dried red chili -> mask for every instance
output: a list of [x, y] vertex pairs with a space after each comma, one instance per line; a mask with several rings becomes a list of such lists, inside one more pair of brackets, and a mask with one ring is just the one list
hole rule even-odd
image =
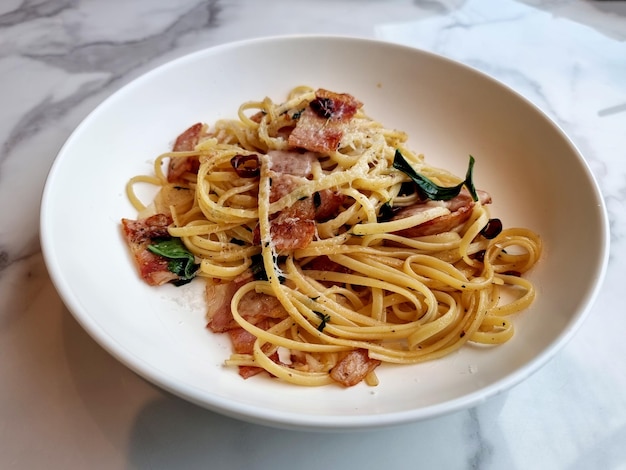
[[235, 171], [237, 175], [243, 178], [252, 178], [260, 175], [260, 163], [257, 154], [253, 154], [251, 155], [236, 155], [231, 158], [230, 162]]
[[480, 233], [482, 236], [488, 239], [492, 239], [499, 235], [502, 231], [503, 226], [501, 220], [496, 218], [494, 218], [489, 220], [485, 227], [484, 227]]
[[335, 104], [333, 100], [329, 98], [322, 97], [318, 97], [310, 102], [310, 106], [313, 111], [319, 116], [323, 118], [331, 118], [335, 110]]

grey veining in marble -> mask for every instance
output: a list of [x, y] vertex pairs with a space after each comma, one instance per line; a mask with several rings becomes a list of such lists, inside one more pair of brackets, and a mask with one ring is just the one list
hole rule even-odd
[[[179, 0], [7, 0], [0, 3], [0, 215], [0, 468], [285, 468], [318, 469], [322, 464], [327, 468], [562, 469], [626, 469], [626, 341], [626, 305], [622, 296], [626, 266], [626, 175], [626, 2], [590, 0], [501, 0], [363, 0]], [[83, 331], [61, 302], [45, 269], [39, 246], [39, 207], [44, 180], [60, 147], [83, 118], [113, 92], [154, 67], [185, 54], [217, 44], [253, 37], [299, 33], [345, 34], [403, 42], [448, 56], [491, 74], [541, 107], [563, 128], [581, 150], [601, 188], [610, 215], [612, 246], [606, 281], [588, 320], [567, 346], [541, 370], [515, 388], [476, 407], [420, 423], [366, 433], [324, 434], [276, 430], [229, 419], [182, 401], [145, 382], [110, 356]]]

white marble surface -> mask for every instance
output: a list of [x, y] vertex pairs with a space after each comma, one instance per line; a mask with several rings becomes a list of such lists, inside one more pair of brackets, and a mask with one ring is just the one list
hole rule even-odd
[[[626, 264], [626, 2], [614, 1], [360, 0], [179, 0], [3, 0], [0, 4], [0, 202], [0, 468], [152, 468], [299, 468], [303, 470], [323, 468], [626, 469], [626, 305], [622, 296]], [[505, 394], [470, 409], [425, 422], [362, 433], [328, 434], [277, 430], [232, 420], [191, 405], [150, 385], [113, 359], [80, 328], [55, 292], [43, 263], [38, 240], [39, 203], [46, 174], [60, 146], [79, 122], [101, 101], [137, 76], [162, 63], [198, 49], [238, 39], [292, 33], [340, 33], [403, 42], [443, 54], [490, 73], [540, 106], [563, 127], [586, 157], [606, 199], [612, 231], [611, 258], [602, 291], [582, 329], [566, 347], [541, 370]]]

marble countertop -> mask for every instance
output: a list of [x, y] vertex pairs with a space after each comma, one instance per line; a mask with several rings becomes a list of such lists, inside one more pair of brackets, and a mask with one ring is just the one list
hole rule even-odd
[[[0, 157], [0, 467], [23, 469], [44, 468], [283, 468], [318, 469], [322, 463], [326, 468], [575, 469], [626, 469], [626, 304], [621, 296], [626, 270], [626, 159], [624, 155], [626, 120], [626, 2], [582, 0], [391, 0], [178, 0], [4, 0], [0, 5], [0, 135], [3, 143]], [[62, 303], [48, 276], [39, 245], [39, 204], [47, 173], [61, 145], [80, 121], [102, 101], [131, 80], [162, 63], [200, 49], [238, 39], [295, 33], [336, 33], [401, 42], [445, 55], [491, 74], [537, 104], [565, 130], [587, 159], [605, 198], [611, 225], [611, 252], [606, 279], [589, 316], [575, 337], [543, 368], [513, 389], [476, 407], [430, 420], [378, 431], [334, 434], [285, 431], [233, 420], [192, 405], [149, 384], [116, 361], [85, 333]]]

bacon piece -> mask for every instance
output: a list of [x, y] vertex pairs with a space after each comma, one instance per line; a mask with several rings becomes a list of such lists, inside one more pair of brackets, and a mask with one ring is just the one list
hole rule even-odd
[[317, 159], [316, 155], [310, 152], [299, 153], [301, 152], [277, 150], [272, 150], [267, 153], [270, 161], [270, 170], [277, 173], [303, 177], [310, 177], [312, 174], [312, 168], [314, 163]]
[[[231, 302], [235, 294], [243, 285], [252, 280], [251, 276], [244, 276], [233, 281], [219, 284], [207, 283], [205, 294], [207, 301], [207, 328], [217, 333], [225, 332], [240, 327], [232, 315]], [[249, 322], [256, 325], [264, 320], [283, 318], [287, 315], [279, 300], [272, 296], [251, 291], [242, 297], [238, 306], [239, 313]]]
[[[260, 373], [265, 371], [263, 368], [254, 366], [239, 366], [239, 373], [242, 378], [247, 379]], [[274, 362], [279, 363], [279, 358], [277, 353], [274, 353], [268, 357]], [[270, 376], [274, 376], [270, 374]]]
[[288, 140], [290, 146], [303, 148], [310, 151], [324, 153], [336, 150], [344, 133], [345, 126], [352, 118], [356, 112], [363, 104], [350, 94], [340, 94], [319, 88], [316, 92], [316, 97], [301, 114], [295, 128], [291, 133]]
[[145, 249], [143, 249], [138, 251], [134, 254], [137, 267], [138, 267], [140, 276], [151, 286], [159, 286], [178, 279], [177, 275], [168, 270], [168, 261], [165, 259]]
[[256, 340], [256, 336], [241, 327], [237, 327], [229, 330], [228, 331], [233, 347], [234, 352], [238, 354], [253, 354], [253, 345]]
[[269, 173], [272, 183], [270, 190], [270, 202], [274, 202], [285, 196], [294, 190], [312, 176], [312, 171], [313, 163], [317, 160], [317, 156], [309, 152], [302, 153], [291, 151], [274, 150], [268, 152], [270, 172]]
[[[235, 353], [240, 354], [253, 354], [253, 347], [257, 337], [240, 327], [238, 327], [228, 331]], [[246, 379], [265, 371], [263, 368], [255, 366], [239, 366], [239, 372], [240, 376]], [[269, 328], [272, 324], [268, 321], [263, 321], [256, 325], [257, 326], [265, 330]], [[273, 361], [277, 363], [281, 363], [278, 353], [276, 352], [268, 357]], [[267, 350], [263, 346], [262, 350]]]
[[[305, 248], [310, 244], [314, 237], [316, 232], [316, 228], [315, 221], [310, 217], [302, 216], [303, 214], [295, 205], [290, 208], [280, 213], [279, 216], [271, 220], [270, 225], [270, 236], [275, 249], [279, 252]], [[257, 245], [261, 243], [260, 228], [257, 224], [253, 234], [253, 242]], [[313, 205], [300, 205], [305, 208], [313, 208]]]
[[[332, 190], [322, 190], [312, 197], [297, 201], [292, 206], [285, 209], [270, 221], [270, 234], [275, 248], [278, 252], [306, 248], [314, 238], [316, 231], [316, 221], [324, 221], [334, 216], [345, 200], [345, 196]], [[260, 233], [258, 225], [254, 232], [254, 244], [260, 244]]]
[[251, 277], [246, 279], [236, 280], [229, 282], [217, 284], [207, 282], [205, 293], [205, 297], [207, 302], [207, 327], [218, 334], [239, 327], [232, 315], [231, 308], [231, 302], [234, 295], [240, 287], [251, 280]]
[[[271, 169], [270, 174], [272, 181], [272, 186], [270, 190], [270, 202], [274, 202], [287, 195], [303, 183], [303, 178], [308, 178], [312, 176], [312, 162], [318, 158], [309, 152], [303, 154], [281, 151], [274, 151], [267, 155], [271, 155]], [[345, 195], [329, 189], [324, 189], [309, 198], [298, 201], [293, 205], [289, 215], [293, 217], [323, 221], [334, 216], [345, 200]]]
[[[280, 212], [270, 223], [270, 235], [275, 247], [279, 251], [291, 250], [306, 247], [312, 241], [315, 234], [315, 224], [314, 220], [315, 212], [313, 201], [309, 198], [297, 201], [293, 205]], [[316, 158], [315, 154], [283, 151], [272, 151], [267, 154], [270, 158], [270, 176], [272, 183], [270, 191], [270, 202], [274, 202], [290, 193], [306, 180], [312, 171], [312, 165]], [[258, 225], [254, 232], [254, 240], [255, 244], [260, 244], [260, 231]]]
[[238, 306], [239, 311], [244, 318], [249, 322], [256, 325], [263, 320], [268, 319], [281, 319], [286, 317], [287, 313], [278, 299], [273, 296], [253, 291], [249, 291], [243, 296]]
[[239, 373], [242, 378], [247, 379], [263, 372], [264, 370], [263, 368], [254, 366], [239, 366]]
[[[279, 252], [289, 250], [305, 248], [310, 244], [315, 235], [315, 220], [322, 221], [332, 217], [343, 203], [345, 196], [329, 189], [325, 189], [313, 196], [297, 201], [292, 205], [279, 213], [270, 223], [270, 234], [275, 247]], [[287, 195], [304, 182], [312, 175], [312, 167], [317, 158], [315, 154], [309, 152], [303, 153], [288, 151], [272, 151], [267, 154], [270, 158], [270, 176], [272, 183], [270, 191], [270, 202], [274, 202]], [[260, 233], [258, 225], [254, 233], [254, 240], [255, 244], [260, 244]]]
[[316, 100], [327, 101], [333, 102], [330, 117], [332, 120], [348, 122], [353, 117], [357, 110], [362, 107], [362, 103], [350, 94], [344, 93], [338, 93], [323, 89], [318, 89], [316, 92]]
[[123, 228], [124, 234], [129, 242], [135, 244], [140, 244], [156, 238], [160, 238], [169, 237], [168, 227], [172, 222], [171, 218], [164, 214], [157, 214], [147, 218], [138, 220], [122, 219]]
[[270, 232], [273, 244], [278, 252], [300, 249], [306, 248], [314, 238], [316, 231], [315, 221], [311, 218], [299, 216], [297, 210], [291, 210], [286, 214], [284, 210], [276, 219], [272, 220], [270, 227]]
[[345, 273], [349, 273], [352, 271], [350, 269], [344, 266], [333, 261], [327, 256], [323, 255], [324, 256], [318, 256], [304, 266], [304, 269], [309, 270], [327, 271], [332, 272]]
[[[253, 347], [256, 340], [255, 336], [242, 328], [238, 327], [228, 331], [235, 353], [240, 354], [253, 354]], [[239, 366], [239, 373], [242, 378], [246, 379], [256, 375], [264, 371], [263, 368], [255, 366]], [[274, 362], [278, 363], [280, 362], [278, 353], [274, 352], [270, 357]], [[271, 323], [265, 321], [260, 324], [256, 325], [263, 329], [268, 329]]]
[[[185, 173], [197, 173], [199, 166], [199, 158], [196, 156], [188, 156], [190, 157], [170, 158], [168, 172], [167, 176], [168, 182], [173, 182], [180, 181]], [[176, 140], [172, 149], [174, 152], [193, 151], [198, 143], [204, 126], [202, 123], [196, 123], [179, 135]]]
[[[234, 295], [239, 288], [252, 279], [248, 276], [243, 276], [238, 279], [229, 283], [219, 284], [207, 283], [206, 295], [208, 304], [207, 316], [209, 320], [206, 327], [217, 333], [228, 333], [232, 343], [234, 352], [240, 354], [252, 354], [256, 336], [239, 326], [232, 315], [231, 302]], [[266, 331], [273, 324], [272, 319], [284, 318], [287, 314], [279, 301], [274, 297], [252, 291], [246, 293], [241, 299], [238, 308], [241, 315], [249, 322]], [[239, 375], [246, 379], [264, 371], [264, 369], [256, 366], [239, 366]], [[279, 355], [275, 353], [269, 357], [275, 362], [279, 362]]]
[[379, 360], [369, 358], [367, 349], [357, 349], [350, 352], [344, 357], [331, 369], [330, 374], [331, 378], [346, 387], [354, 386], [360, 382], [382, 362]]
[[[313, 270], [331, 272], [342, 273], [346, 274], [352, 272], [352, 270], [331, 260], [328, 256], [316, 256], [311, 262], [307, 263], [304, 267], [305, 270]], [[325, 281], [320, 281], [323, 285], [328, 286], [334, 286], [332, 285], [342, 286], [345, 284], [341, 282]]]
[[313, 197], [313, 201], [315, 208], [315, 221], [325, 221], [336, 216], [339, 210], [346, 199], [345, 195], [330, 189], [325, 189], [320, 191], [315, 195]]
[[[252, 354], [254, 343], [257, 338], [251, 333], [241, 327], [236, 327], [228, 331], [235, 353], [240, 354]], [[274, 323], [267, 319], [265, 319], [258, 322], [256, 326], [264, 330], [269, 329]]]
[[[400, 209], [391, 220], [396, 220], [408, 217], [435, 207], [445, 207], [449, 209], [450, 213], [412, 227], [395, 232], [395, 234], [407, 237], [417, 237], [437, 234], [451, 231], [468, 220], [475, 203], [470, 194], [464, 187], [459, 194], [459, 195], [447, 201], [430, 201]], [[491, 197], [486, 191], [477, 191], [477, 194], [482, 204], [487, 204], [491, 203]]]
[[289, 194], [305, 181], [305, 179], [287, 174], [282, 174], [270, 171], [271, 184], [269, 197], [270, 203], [274, 202]]
[[250, 120], [254, 121], [252, 122], [260, 123], [262, 119], [265, 115], [266, 113], [263, 111], [258, 111], [258, 112], [251, 116], [250, 115]]
[[149, 285], [156, 286], [178, 279], [177, 275], [168, 270], [168, 261], [164, 258], [149, 251], [147, 247], [153, 239], [170, 237], [168, 230], [168, 226], [172, 223], [172, 219], [168, 216], [164, 214], [157, 214], [150, 217], [138, 220], [122, 219], [122, 231], [128, 245], [133, 256], [140, 275]]

